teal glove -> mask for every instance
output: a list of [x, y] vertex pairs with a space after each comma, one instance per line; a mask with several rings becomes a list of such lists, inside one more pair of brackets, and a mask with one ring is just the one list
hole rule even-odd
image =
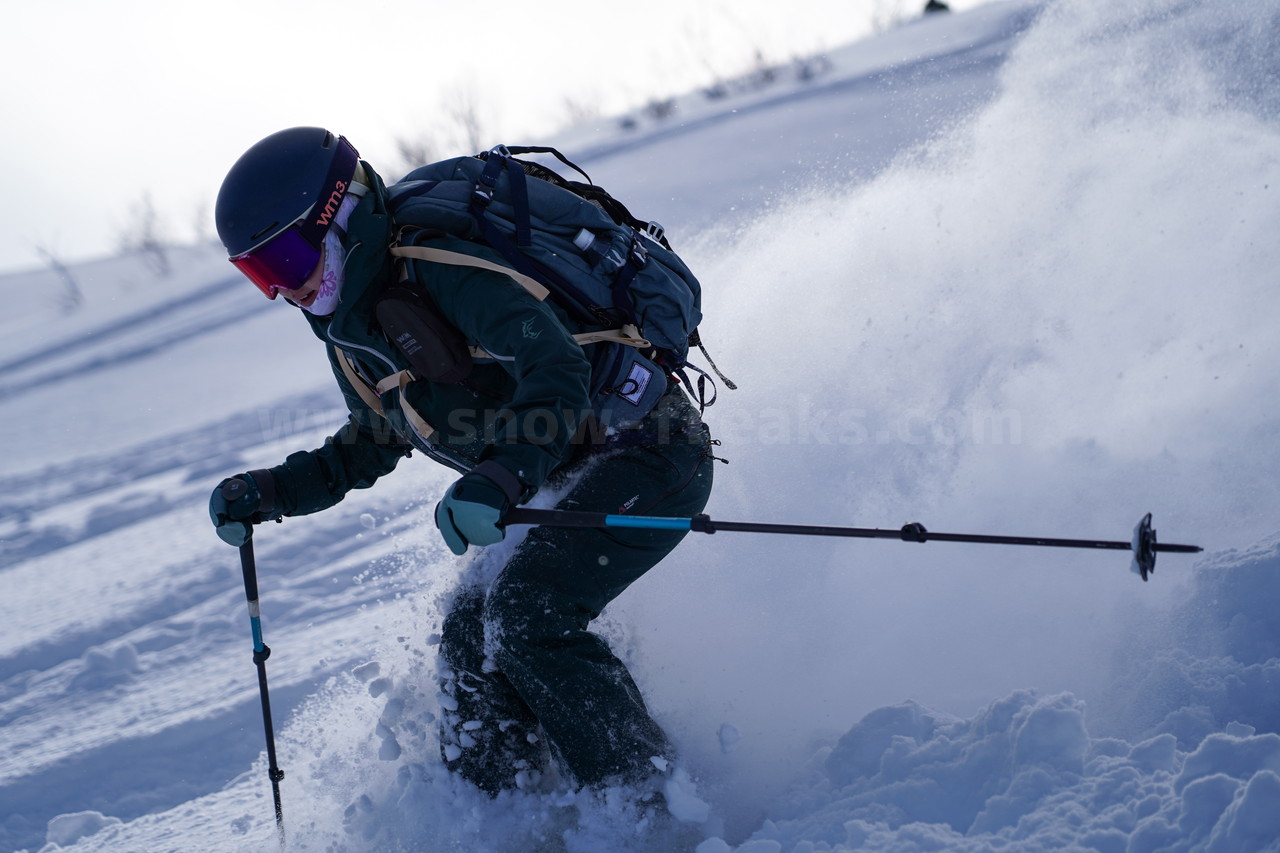
[[506, 532], [500, 523], [511, 503], [503, 489], [493, 480], [481, 473], [473, 471], [464, 475], [450, 487], [436, 508], [435, 521], [446, 543], [454, 554], [463, 555], [469, 545], [486, 546], [502, 540]]
[[252, 525], [279, 515], [274, 512], [274, 483], [270, 473], [263, 469], [224, 480], [213, 490], [209, 505], [210, 516], [219, 537], [228, 544], [238, 547], [244, 545], [252, 535]]

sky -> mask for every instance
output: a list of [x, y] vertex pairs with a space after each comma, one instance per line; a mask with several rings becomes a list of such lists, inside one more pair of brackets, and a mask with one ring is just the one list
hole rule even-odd
[[[222, 177], [238, 155], [259, 139], [279, 129], [300, 124], [325, 126], [347, 136], [374, 165], [399, 164], [396, 140], [429, 136], [448, 146], [438, 114], [460, 100], [476, 104], [480, 120], [506, 143], [539, 141], [568, 123], [571, 102], [606, 116], [749, 68], [758, 50], [767, 60], [781, 61], [862, 38], [898, 15], [915, 14], [923, 4], [904, 0], [750, 0], [652, 0], [621, 15], [589, 0], [550, 0], [533, 6], [501, 0], [486, 5], [370, 0], [358, 4], [328, 0], [227, 0], [214, 4], [121, 0], [107, 4], [82, 0], [6, 5], [6, 46], [0, 54], [0, 113], [6, 117], [0, 152], [10, 165], [11, 197], [24, 200], [0, 211], [0, 273], [40, 267], [51, 254], [68, 263], [114, 254], [149, 206], [158, 217], [159, 236], [177, 243], [212, 236], [212, 207]], [[956, 11], [979, 5], [985, 0], [954, 0]]]

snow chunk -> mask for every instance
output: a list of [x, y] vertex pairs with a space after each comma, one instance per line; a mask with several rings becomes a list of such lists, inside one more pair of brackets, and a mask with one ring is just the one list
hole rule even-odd
[[380, 665], [378, 661], [368, 661], [353, 668], [352, 675], [360, 681], [366, 683], [377, 677], [380, 673]]
[[728, 754], [734, 751], [742, 738], [741, 732], [734, 726], [728, 723], [724, 723], [719, 727], [718, 737], [722, 754]]
[[98, 647], [89, 649], [81, 658], [82, 669], [71, 681], [70, 688], [80, 690], [91, 690], [104, 689], [131, 681], [142, 671], [136, 647], [129, 643], [123, 643], [111, 651]]
[[1244, 853], [1262, 849], [1274, 844], [1280, 836], [1280, 790], [1280, 775], [1270, 771], [1256, 773], [1245, 787], [1241, 797], [1229, 807], [1215, 829], [1211, 843], [1212, 849], [1226, 853]]
[[678, 821], [697, 824], [705, 823], [710, 816], [710, 805], [697, 795], [695, 784], [684, 769], [678, 767], [665, 782], [663, 790], [667, 803], [668, 810]]
[[1162, 734], [1138, 744], [1131, 748], [1128, 754], [1129, 759], [1139, 768], [1148, 772], [1162, 771], [1167, 772], [1173, 771], [1177, 755], [1176, 744], [1176, 738], [1170, 734]]
[[1085, 729], [1083, 704], [1070, 695], [1061, 695], [1031, 708], [1023, 719], [1015, 737], [1014, 750], [1015, 761], [1020, 765], [1033, 764], [1046, 764], [1053, 768], [1075, 773], [1083, 772], [1084, 758], [1088, 750], [1089, 739]]
[[769, 840], [751, 840], [735, 849], [735, 853], [782, 853], [783, 848], [781, 844], [775, 841]]
[[905, 738], [917, 745], [931, 737], [936, 720], [914, 701], [900, 705], [881, 708], [869, 713], [841, 738], [827, 759], [826, 769], [833, 782], [839, 785], [847, 785], [860, 778], [871, 777], [879, 772], [882, 758], [897, 738]]
[[1243, 738], [1239, 738], [1224, 734], [1209, 735], [1186, 759], [1175, 784], [1175, 789], [1180, 791], [1196, 779], [1215, 773], [1222, 773], [1236, 779], [1244, 780], [1263, 770], [1280, 772], [1280, 735], [1270, 733], [1265, 735]]
[[732, 848], [728, 843], [719, 838], [712, 838], [704, 841], [697, 846], [695, 853], [732, 853]]
[[121, 819], [108, 817], [97, 811], [84, 811], [56, 816], [49, 821], [46, 838], [47, 843], [62, 846], [68, 846], [82, 839], [93, 835], [110, 826], [121, 824]]

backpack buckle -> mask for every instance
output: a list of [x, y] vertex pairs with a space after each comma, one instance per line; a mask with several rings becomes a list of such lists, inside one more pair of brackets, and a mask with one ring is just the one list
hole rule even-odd
[[662, 243], [665, 233], [665, 228], [659, 223], [655, 221], [649, 221], [646, 226], [643, 233], [655, 242]]
[[478, 178], [472, 193], [472, 203], [482, 208], [487, 207], [493, 199], [499, 177], [503, 171], [504, 165], [511, 159], [509, 151], [505, 145], [497, 145], [489, 151], [490, 156], [487, 160], [484, 168]]
[[648, 256], [647, 250], [638, 238], [632, 240], [630, 248], [630, 261], [637, 269], [642, 268], [647, 264]]

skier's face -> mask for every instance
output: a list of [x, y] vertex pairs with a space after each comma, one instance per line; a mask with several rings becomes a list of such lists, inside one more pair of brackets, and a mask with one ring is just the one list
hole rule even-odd
[[306, 308], [314, 302], [319, 292], [324, 270], [324, 250], [322, 249], [320, 259], [315, 268], [307, 279], [299, 288], [292, 290], [279, 290], [278, 293], [291, 303], [300, 307]]

